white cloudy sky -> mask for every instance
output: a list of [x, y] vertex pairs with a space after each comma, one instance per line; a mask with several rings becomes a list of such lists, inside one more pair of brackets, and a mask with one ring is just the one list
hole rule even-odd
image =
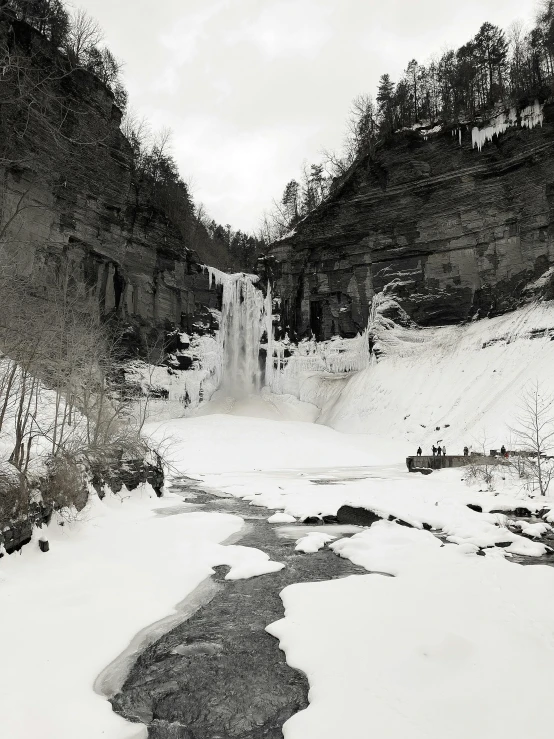
[[485, 20], [506, 27], [517, 18], [528, 22], [534, 16], [535, 0], [316, 0], [96, 0], [72, 0], [98, 19], [105, 31], [106, 41], [114, 53], [126, 62], [124, 74], [133, 110], [148, 118], [155, 127], [169, 126], [173, 131], [173, 152], [185, 180], [192, 181], [195, 199], [204, 203], [216, 221], [247, 230], [256, 228], [263, 210], [282, 192], [287, 181], [298, 175], [303, 161], [317, 161], [322, 148], [340, 148], [350, 99], [362, 92], [374, 93], [379, 76], [388, 71], [395, 80], [412, 57], [423, 63], [430, 55], [466, 42]]

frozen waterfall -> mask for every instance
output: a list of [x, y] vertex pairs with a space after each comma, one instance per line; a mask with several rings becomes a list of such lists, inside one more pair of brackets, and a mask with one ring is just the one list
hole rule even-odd
[[[376, 320], [378, 309], [385, 298], [382, 294], [376, 295], [372, 302], [368, 327], [354, 338], [335, 337], [326, 341], [304, 340], [297, 344], [292, 344], [287, 336], [277, 341], [273, 336], [272, 296], [269, 284], [265, 295], [258, 286], [259, 276], [242, 273], [228, 274], [214, 268], [206, 266], [209, 278], [209, 287], [222, 287], [222, 303], [220, 325], [218, 337], [219, 351], [215, 377], [217, 386], [226, 396], [241, 399], [261, 391], [263, 386], [277, 394], [296, 394], [298, 384], [307, 373], [319, 372], [329, 375], [345, 375], [368, 368], [374, 362], [369, 350], [369, 329]], [[265, 360], [259, 356], [265, 349]]]
[[[266, 339], [266, 357], [271, 357], [272, 327], [272, 308], [271, 291], [268, 284], [266, 296], [256, 285], [259, 279], [256, 275], [249, 275], [244, 273], [226, 274], [214, 268], [206, 267], [208, 273], [210, 289], [214, 284], [222, 287], [222, 307], [219, 334], [220, 356], [218, 371], [218, 385], [226, 393], [235, 398], [242, 398], [257, 392], [261, 389], [264, 377], [264, 369], [260, 361], [260, 347], [263, 339]], [[267, 372], [272, 370], [266, 360]]]

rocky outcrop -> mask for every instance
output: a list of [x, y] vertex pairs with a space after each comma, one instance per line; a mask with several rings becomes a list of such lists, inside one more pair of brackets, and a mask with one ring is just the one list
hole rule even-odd
[[[217, 296], [209, 291], [207, 279], [199, 265], [204, 262], [225, 269], [231, 265], [229, 256], [215, 247], [200, 255], [192, 251], [173, 215], [148, 201], [134, 185], [131, 176], [131, 147], [120, 130], [121, 114], [110, 91], [94, 75], [79, 69], [69, 71], [62, 56], [39, 33], [22, 23], [0, 22], [0, 38], [26, 66], [22, 89], [14, 87], [0, 108], [0, 238], [20, 274], [41, 276], [58, 273], [62, 265], [69, 265], [71, 279], [81, 286], [83, 293], [96, 295], [101, 312], [149, 327], [171, 323], [188, 331], [205, 306], [215, 307]], [[28, 86], [35, 82], [41, 105], [35, 108], [29, 98]], [[27, 110], [24, 126], [20, 120]]]
[[554, 105], [545, 105], [543, 127], [510, 129], [478, 151], [472, 148], [471, 127], [463, 127], [460, 144], [456, 130], [443, 130], [425, 139], [418, 131], [401, 132], [377, 148], [375, 154], [356, 163], [336, 186], [327, 201], [298, 225], [293, 235], [273, 245], [275, 289], [282, 302], [283, 328], [296, 337], [312, 333], [320, 340], [336, 335], [352, 336], [366, 326], [373, 294], [385, 290], [421, 326], [458, 323], [476, 315], [482, 317], [502, 313], [535, 296], [554, 297], [550, 267], [554, 262], [553, 240], [554, 176]]

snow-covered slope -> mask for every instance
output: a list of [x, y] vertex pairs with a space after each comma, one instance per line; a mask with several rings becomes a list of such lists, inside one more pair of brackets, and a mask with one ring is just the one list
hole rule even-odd
[[478, 448], [486, 438], [486, 447], [510, 443], [509, 426], [513, 426], [519, 413], [518, 404], [525, 389], [537, 382], [543, 392], [554, 392], [554, 302], [532, 304], [512, 313], [459, 326], [423, 329], [401, 327], [385, 319], [379, 321], [375, 333], [379, 358], [358, 373], [298, 372], [294, 382], [289, 382], [286, 390], [322, 409], [318, 421], [341, 431], [378, 434], [413, 442], [415, 448], [420, 444], [426, 448], [440, 439], [452, 453], [459, 453], [465, 444]]

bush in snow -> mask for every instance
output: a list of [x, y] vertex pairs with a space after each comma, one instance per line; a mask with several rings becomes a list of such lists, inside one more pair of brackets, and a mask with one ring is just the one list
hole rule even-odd
[[46, 505], [55, 509], [81, 510], [86, 504], [88, 495], [84, 474], [83, 465], [79, 464], [75, 458], [68, 454], [64, 454], [51, 458], [47, 463], [47, 475], [42, 481], [40, 488], [43, 501]]

